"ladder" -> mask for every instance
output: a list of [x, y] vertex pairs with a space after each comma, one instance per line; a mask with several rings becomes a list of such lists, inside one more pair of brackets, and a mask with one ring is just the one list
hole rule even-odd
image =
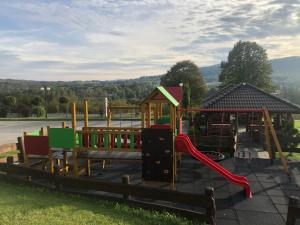
[[283, 155], [281, 146], [278, 139], [277, 135], [271, 120], [269, 112], [266, 107], [263, 107], [263, 111], [262, 109], [263, 114], [265, 131], [265, 138], [267, 149], [270, 159], [272, 159], [271, 143], [271, 139], [270, 137], [272, 136], [276, 148], [279, 153], [280, 159], [283, 166], [284, 171], [288, 174], [289, 174], [287, 161]]

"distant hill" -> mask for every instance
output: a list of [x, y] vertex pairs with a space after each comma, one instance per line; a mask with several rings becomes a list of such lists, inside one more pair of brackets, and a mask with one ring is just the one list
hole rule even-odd
[[[132, 79], [127, 79], [108, 81], [100, 81], [96, 80], [90, 81], [73, 81], [65, 82], [61, 81], [55, 82], [41, 81], [19, 80], [4, 79], [0, 79], [0, 88], [3, 88], [7, 90], [13, 89], [17, 87], [20, 89], [25, 89], [49, 85], [68, 86], [89, 85], [93, 86], [101, 84], [129, 85], [138, 84], [146, 84], [155, 86], [160, 83], [160, 79], [161, 75], [157, 75], [153, 76], [142, 76], [138, 78]], [[270, 60], [272, 65], [273, 70], [272, 79], [277, 83], [284, 82], [289, 83], [300, 82], [300, 57], [289, 57], [277, 59]], [[218, 64], [199, 68], [202, 73], [206, 83], [214, 83], [218, 81], [218, 76], [220, 72], [220, 65]]]
[[[290, 83], [292, 83], [296, 81], [299, 82], [300, 80], [300, 57], [294, 56], [296, 57], [289, 57], [277, 59], [270, 60], [271, 64], [272, 64], [273, 72], [272, 77], [275, 83], [285, 82]], [[201, 71], [206, 82], [217, 82], [218, 80], [218, 76], [220, 72], [220, 64], [210, 66], [206, 67], [200, 67], [200, 71]]]
[[277, 82], [284, 81], [288, 83], [291, 83], [297, 81], [297, 82], [300, 81], [300, 57], [295, 57], [288, 57], [279, 59], [275, 59], [271, 61], [273, 70], [272, 78]]

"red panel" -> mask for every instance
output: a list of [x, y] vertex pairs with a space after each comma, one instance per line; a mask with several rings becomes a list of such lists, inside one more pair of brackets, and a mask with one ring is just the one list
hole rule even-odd
[[161, 129], [170, 129], [170, 125], [162, 125], [154, 124], [156, 125], [151, 125], [150, 128]]
[[97, 144], [98, 148], [101, 148], [103, 143], [103, 134], [98, 134], [98, 146]]
[[111, 134], [111, 148], [114, 148], [115, 146], [115, 135], [113, 134]]
[[50, 153], [49, 146], [48, 136], [24, 136], [24, 143], [25, 151], [27, 155], [47, 155]]
[[128, 138], [127, 134], [124, 134], [124, 138], [123, 136], [124, 142], [124, 148], [128, 148]]
[[136, 140], [136, 146], [137, 148], [141, 148], [141, 135], [139, 134], [137, 134], [135, 138]]

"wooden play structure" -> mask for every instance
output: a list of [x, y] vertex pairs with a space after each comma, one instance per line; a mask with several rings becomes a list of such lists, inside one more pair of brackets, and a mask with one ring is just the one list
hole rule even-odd
[[[76, 104], [72, 104], [72, 128], [67, 127], [64, 122], [61, 128], [49, 128], [33, 134], [24, 133], [25, 165], [30, 165], [30, 159], [42, 159], [42, 168], [49, 170], [51, 174], [73, 175], [77, 178], [83, 174], [90, 176], [93, 172], [91, 168], [101, 170], [105, 168], [106, 163], [112, 161], [122, 161], [140, 163], [142, 169], [141, 178], [142, 182], [167, 182], [174, 188], [176, 187], [177, 163], [183, 155], [191, 155], [230, 181], [243, 187], [247, 197], [251, 197], [250, 185], [245, 177], [234, 175], [213, 161], [218, 155], [206, 154], [207, 148], [214, 144], [218, 146], [217, 153], [226, 150], [226, 146], [234, 146], [238, 119], [233, 125], [230, 119], [233, 115], [245, 113], [259, 114], [263, 116], [265, 140], [270, 157], [272, 159], [271, 141], [273, 141], [279, 154], [284, 170], [288, 173], [288, 167], [284, 157], [267, 108], [258, 109], [181, 109], [182, 91], [181, 87], [166, 88], [158, 86], [137, 106], [108, 106], [106, 122], [107, 126], [103, 127], [89, 127], [88, 101], [84, 101], [83, 105], [84, 119], [84, 126], [78, 130], [76, 116]], [[192, 114], [202, 113], [218, 115], [218, 117], [211, 116], [206, 122], [204, 130], [194, 138], [195, 134], [188, 136], [183, 134], [182, 120], [184, 112]], [[131, 124], [124, 127], [121, 122], [113, 127], [113, 116], [123, 111], [130, 112], [136, 116], [140, 115], [140, 126]], [[203, 145], [196, 145], [195, 141], [207, 142], [207, 147]], [[207, 141], [211, 137], [213, 141]]]
[[[211, 159], [196, 150], [187, 137], [182, 134], [182, 114], [184, 110], [181, 109], [182, 91], [181, 87], [166, 88], [159, 86], [152, 91], [139, 107], [117, 106], [108, 106], [107, 127], [89, 127], [88, 114], [88, 102], [84, 100], [84, 125], [81, 129], [77, 129], [76, 125], [76, 106], [73, 102], [72, 113], [72, 128], [65, 127], [65, 122], [61, 128], [48, 128], [46, 133], [35, 137], [38, 143], [43, 139], [47, 140], [43, 146], [43, 151], [39, 152], [43, 157], [48, 155], [50, 163], [50, 172], [67, 175], [72, 171], [75, 177], [78, 177], [84, 170], [89, 177], [91, 174], [91, 165], [96, 163], [100, 160], [102, 164], [96, 164], [103, 169], [105, 166], [105, 162], [113, 160], [131, 162], [141, 162], [142, 170], [141, 179], [146, 182], [151, 181], [165, 182], [170, 183], [173, 188], [175, 188], [175, 183], [177, 166], [177, 162], [183, 154], [192, 154], [197, 159], [236, 184], [243, 186], [247, 197], [251, 197], [251, 193], [246, 178], [235, 175], [214, 163]], [[140, 127], [124, 127], [120, 126], [116, 127], [112, 126], [113, 113], [119, 110], [127, 110], [140, 111], [141, 122]], [[31, 149], [33, 145], [28, 144], [29, 136], [25, 135], [26, 142], [25, 149], [25, 153], [26, 157], [35, 152]], [[32, 139], [31, 144], [35, 141]]]

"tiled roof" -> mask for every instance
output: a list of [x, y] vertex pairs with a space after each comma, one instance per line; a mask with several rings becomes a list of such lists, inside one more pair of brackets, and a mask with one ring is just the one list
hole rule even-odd
[[262, 107], [266, 107], [270, 112], [295, 113], [300, 113], [300, 108], [299, 106], [288, 101], [268, 93], [250, 84], [246, 83], [238, 83], [240, 84], [226, 86], [215, 93], [208, 96], [204, 99], [203, 104], [203, 108], [220, 109], [262, 109]]

